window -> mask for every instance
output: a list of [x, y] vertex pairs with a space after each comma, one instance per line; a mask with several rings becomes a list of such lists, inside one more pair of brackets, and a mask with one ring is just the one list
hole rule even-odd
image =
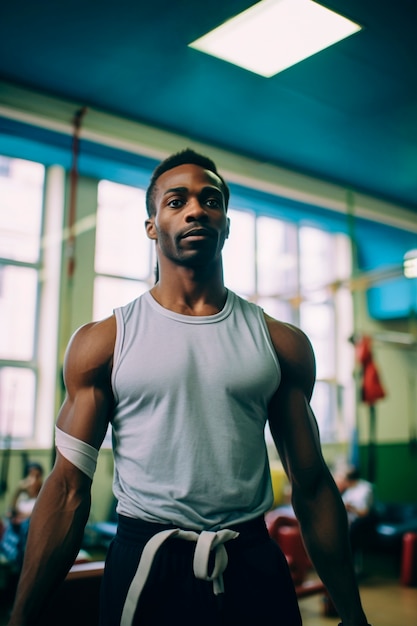
[[247, 298], [256, 291], [256, 276], [255, 272], [256, 266], [255, 260], [256, 256], [256, 244], [254, 236], [255, 224], [255, 213], [240, 211], [229, 209], [228, 213], [230, 221], [230, 238], [226, 241], [223, 252], [223, 261], [226, 284], [234, 291], [243, 297]]
[[[335, 285], [350, 275], [351, 262], [349, 241], [344, 235], [334, 234], [233, 207], [229, 211], [232, 235], [225, 245], [223, 257], [226, 285], [242, 296], [257, 303], [269, 314], [277, 318], [300, 326], [310, 338], [316, 355], [317, 381], [312, 402], [319, 424], [323, 441], [335, 441], [346, 436], [344, 429], [354, 408], [353, 353], [349, 340], [353, 329], [351, 296], [348, 290]], [[48, 191], [53, 183], [64, 201], [63, 174], [49, 167], [47, 177], [41, 164], [0, 156], [0, 311], [2, 332], [0, 336], [0, 439], [12, 438], [21, 443], [48, 441], [50, 436], [50, 416], [53, 412], [53, 390], [56, 379], [51, 331], [55, 326], [44, 310], [46, 300], [49, 308], [58, 309], [60, 243], [52, 260], [48, 246], [42, 247], [43, 238], [62, 229], [62, 215], [55, 204], [50, 211], [47, 191], [44, 202], [44, 186]], [[111, 315], [114, 308], [130, 301], [151, 287], [154, 282], [155, 255], [153, 242], [147, 238], [144, 226], [146, 217], [145, 190], [102, 180], [98, 184], [97, 215], [95, 236], [93, 320]], [[46, 279], [46, 266], [55, 268], [53, 278]]]
[[39, 305], [39, 291], [41, 263], [41, 250], [44, 168], [41, 164], [0, 156], [0, 324], [2, 331], [0, 338], [0, 438], [32, 439], [34, 435], [38, 368], [37, 329]]
[[351, 255], [349, 239], [345, 236], [331, 234], [319, 229], [310, 227], [301, 227], [299, 231], [300, 271], [300, 326], [309, 337], [315, 351], [317, 370], [317, 380], [312, 401], [312, 407], [319, 422], [322, 439], [326, 441], [335, 441], [345, 436], [344, 425], [351, 423], [354, 416], [350, 414], [355, 391], [352, 382], [352, 373], [354, 369], [354, 355], [348, 338], [353, 334], [353, 313], [351, 296], [347, 290], [336, 286], [343, 280], [349, 278], [351, 271]]
[[[334, 441], [345, 435], [346, 415], [341, 415], [340, 398], [355, 392], [349, 386], [352, 376], [345, 373], [353, 371], [352, 352], [349, 348], [348, 339], [352, 331], [351, 299], [349, 294], [331, 288], [335, 283], [350, 275], [350, 249], [347, 237], [328, 233], [319, 229], [295, 224], [232, 207], [229, 212], [231, 234], [224, 247], [223, 258], [225, 282], [228, 287], [243, 297], [258, 303], [269, 315], [301, 327], [310, 338], [315, 352], [317, 364], [317, 381], [312, 401], [323, 441]], [[111, 314], [114, 307], [128, 302], [147, 290], [154, 282], [154, 247], [146, 235], [144, 225], [146, 217], [145, 190], [133, 188], [102, 180], [99, 185], [96, 242], [94, 300], [94, 318], [98, 319]]]
[[231, 228], [231, 240], [226, 242], [223, 258], [225, 282], [233, 290], [262, 306], [267, 313], [276, 318], [299, 326], [309, 337], [315, 353], [317, 368], [317, 380], [312, 400], [312, 407], [319, 424], [322, 440], [326, 442], [336, 441], [346, 436], [346, 427], [353, 419], [352, 411], [354, 392], [351, 374], [354, 368], [353, 355], [349, 342], [353, 329], [353, 317], [351, 297], [347, 289], [334, 288], [338, 282], [350, 276], [351, 262], [349, 239], [343, 235], [335, 235], [316, 228], [300, 226], [270, 217], [237, 210], [230, 210]]
[[258, 216], [256, 223], [257, 259], [257, 291], [258, 295], [257, 302], [270, 315], [283, 321], [296, 324], [297, 319], [298, 267], [297, 227], [293, 224], [265, 216]]
[[152, 243], [146, 235], [144, 224], [146, 218], [145, 197], [145, 190], [134, 188], [104, 180], [99, 182], [96, 235], [95, 272], [93, 316], [96, 320], [112, 314], [113, 309], [129, 302], [148, 289], [152, 283], [155, 261]]

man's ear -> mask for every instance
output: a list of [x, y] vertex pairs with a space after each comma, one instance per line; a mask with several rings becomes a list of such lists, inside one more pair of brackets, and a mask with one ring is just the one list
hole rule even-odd
[[151, 216], [145, 220], [145, 227], [147, 235], [149, 239], [155, 240], [157, 239], [157, 235], [154, 220], [154, 216]]
[[231, 218], [227, 217], [227, 223], [226, 236], [226, 240], [229, 236], [230, 232], [230, 219]]

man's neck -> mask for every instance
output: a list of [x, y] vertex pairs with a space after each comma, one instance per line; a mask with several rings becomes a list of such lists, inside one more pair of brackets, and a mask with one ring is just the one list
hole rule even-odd
[[150, 291], [155, 300], [162, 306], [167, 309], [184, 315], [199, 316], [214, 315], [223, 309], [227, 296], [227, 290], [224, 285], [222, 276], [212, 275], [211, 277], [202, 279], [191, 272], [182, 272], [167, 276], [162, 272], [159, 279], [156, 284]]

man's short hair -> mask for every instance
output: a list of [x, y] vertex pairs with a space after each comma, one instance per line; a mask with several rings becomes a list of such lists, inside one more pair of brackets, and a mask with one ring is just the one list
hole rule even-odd
[[224, 179], [219, 173], [213, 160], [205, 156], [200, 154], [189, 148], [188, 148], [166, 158], [156, 167], [152, 175], [146, 194], [146, 207], [148, 216], [155, 214], [156, 210], [154, 203], [154, 194], [156, 187], [156, 183], [158, 179], [163, 173], [181, 165], [190, 164], [199, 166], [215, 174], [221, 181], [225, 204], [225, 208], [227, 209], [230, 193], [229, 189]]
[[360, 472], [359, 468], [354, 466], [350, 466], [347, 470], [346, 475], [346, 479], [350, 481], [355, 481], [360, 479]]
[[26, 475], [32, 470], [37, 470], [43, 477], [44, 472], [44, 468], [43, 467], [40, 463], [32, 461], [30, 461], [26, 464], [25, 469], [25, 475]]

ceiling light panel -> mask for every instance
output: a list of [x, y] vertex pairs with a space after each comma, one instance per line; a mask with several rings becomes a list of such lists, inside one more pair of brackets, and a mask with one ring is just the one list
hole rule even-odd
[[202, 37], [188, 45], [193, 48], [224, 60], [265, 77], [270, 77], [287, 68], [355, 33], [361, 29], [359, 25], [311, 0], [263, 0]]

